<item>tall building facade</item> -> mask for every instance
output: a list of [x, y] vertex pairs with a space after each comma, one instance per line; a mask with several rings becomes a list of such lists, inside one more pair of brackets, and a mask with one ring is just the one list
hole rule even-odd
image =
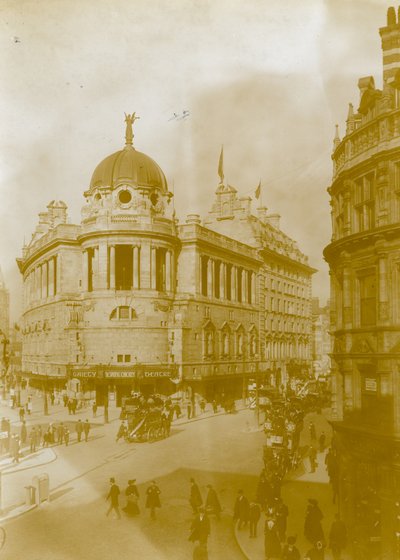
[[313, 344], [312, 350], [313, 368], [313, 375], [316, 379], [321, 376], [326, 376], [330, 374], [330, 360], [331, 346], [330, 323], [330, 303], [322, 307], [321, 308], [319, 298], [312, 297], [312, 322]]
[[355, 111], [350, 104], [344, 137], [340, 139], [337, 130], [332, 158], [334, 166], [332, 184], [329, 189], [332, 211], [332, 240], [325, 250], [325, 257], [330, 266], [331, 288], [331, 320], [334, 337], [333, 358], [334, 382], [335, 441], [340, 459], [340, 509], [353, 533], [374, 558], [399, 558], [400, 518], [400, 303], [399, 291], [400, 269], [400, 13], [397, 17], [393, 7], [387, 13], [387, 26], [380, 28], [383, 56], [383, 89], [377, 89], [372, 76], [360, 78], [358, 84], [360, 96], [359, 108]]
[[118, 402], [131, 391], [171, 393], [182, 387], [200, 393], [209, 399], [227, 395], [240, 398], [254, 377], [272, 378], [277, 383], [284, 381], [286, 360], [295, 359], [311, 367], [311, 278], [314, 271], [293, 240], [280, 230], [278, 215], [268, 215], [266, 208], [259, 208], [257, 217], [251, 213], [251, 199], [238, 197], [237, 190], [220, 180], [209, 215], [202, 221], [199, 215], [191, 215], [181, 224], [176, 219], [166, 178], [156, 162], [133, 147], [132, 117], [127, 116], [126, 147], [102, 160], [95, 170], [87, 190], [80, 224], [68, 224], [66, 203], [53, 200], [39, 216], [39, 223], [18, 264], [23, 277], [24, 293], [22, 370], [32, 383], [62, 385], [69, 380], [80, 392], [95, 391], [98, 404], [106, 403], [111, 393]]

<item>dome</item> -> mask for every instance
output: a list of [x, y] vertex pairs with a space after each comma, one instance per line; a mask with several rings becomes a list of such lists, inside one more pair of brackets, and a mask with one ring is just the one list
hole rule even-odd
[[121, 184], [126, 184], [134, 186], [149, 188], [159, 188], [163, 193], [168, 191], [166, 178], [162, 170], [154, 160], [145, 154], [136, 150], [131, 146], [127, 145], [124, 149], [114, 153], [104, 159], [96, 168], [92, 176], [90, 184], [90, 190], [96, 187], [104, 187], [102, 186], [116, 187]]
[[160, 189], [162, 193], [168, 193], [167, 181], [163, 172], [156, 162], [151, 158], [145, 154], [136, 150], [133, 146], [133, 140], [134, 136], [132, 128], [134, 122], [140, 118], [134, 114], [125, 114], [126, 129], [125, 134], [125, 147], [121, 150], [110, 155], [101, 161], [94, 171], [91, 180], [89, 189], [90, 191], [98, 187], [109, 187], [113, 188], [123, 185], [127, 185], [152, 190], [155, 188]]

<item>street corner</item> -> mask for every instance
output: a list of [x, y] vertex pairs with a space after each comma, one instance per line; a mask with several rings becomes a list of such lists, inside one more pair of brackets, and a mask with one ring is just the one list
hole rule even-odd
[[7, 458], [0, 461], [0, 469], [2, 474], [10, 474], [16, 472], [21, 471], [40, 466], [53, 462], [57, 459], [57, 455], [52, 448], [45, 448], [21, 458], [21, 460], [17, 463], [13, 462], [13, 458]]

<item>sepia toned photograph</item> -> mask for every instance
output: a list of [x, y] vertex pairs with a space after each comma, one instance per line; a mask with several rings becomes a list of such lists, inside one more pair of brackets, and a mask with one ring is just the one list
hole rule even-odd
[[395, 560], [400, 558], [400, 6], [384, 0], [169, 0], [0, 0], [0, 560]]

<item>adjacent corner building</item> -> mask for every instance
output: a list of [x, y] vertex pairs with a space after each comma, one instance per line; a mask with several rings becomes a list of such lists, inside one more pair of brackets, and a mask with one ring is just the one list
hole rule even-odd
[[350, 103], [343, 139], [337, 128], [333, 150], [333, 180], [329, 189], [332, 211], [332, 240], [323, 253], [330, 267], [331, 287], [331, 323], [334, 340], [333, 348], [335, 439], [340, 465], [340, 512], [345, 518], [353, 537], [371, 552], [371, 558], [400, 558], [400, 273], [400, 14], [390, 7], [387, 14], [387, 24], [380, 29], [383, 55], [383, 88], [377, 88], [371, 75], [358, 80], [359, 100], [357, 109]]
[[23, 278], [24, 294], [22, 327], [23, 339], [22, 369], [32, 384], [47, 386], [65, 385], [82, 394], [95, 394], [99, 405], [106, 403], [111, 393], [117, 402], [132, 390], [170, 394], [181, 388], [188, 388], [210, 399], [226, 396], [241, 397], [256, 377], [279, 384], [285, 382], [289, 363], [308, 370], [311, 366], [311, 278], [314, 270], [295, 242], [280, 229], [279, 216], [261, 206], [255, 216], [251, 210], [251, 198], [239, 196], [237, 190], [223, 181], [222, 158], [220, 162], [220, 178], [210, 211], [203, 221], [198, 214], [189, 215], [182, 224], [177, 220], [165, 175], [156, 161], [133, 147], [132, 120], [128, 114], [125, 146], [99, 163], [84, 194], [85, 201], [80, 224], [69, 223], [66, 204], [58, 199], [49, 203], [18, 263]]

